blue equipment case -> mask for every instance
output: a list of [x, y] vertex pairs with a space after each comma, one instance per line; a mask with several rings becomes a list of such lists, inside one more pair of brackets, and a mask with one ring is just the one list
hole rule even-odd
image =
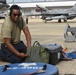
[[0, 66], [0, 75], [31, 75], [32, 72], [33, 73], [37, 71], [38, 70], [42, 70], [43, 69], [43, 65], [44, 65], [48, 66], [46, 67], [46, 71], [42, 73], [34, 74], [32, 74], [33, 75], [59, 75], [59, 71], [57, 67], [53, 65], [44, 63], [18, 63], [14, 64], [10, 64], [2, 66]]
[[67, 57], [72, 59], [76, 59], [76, 51], [72, 52], [67, 52], [65, 53]]

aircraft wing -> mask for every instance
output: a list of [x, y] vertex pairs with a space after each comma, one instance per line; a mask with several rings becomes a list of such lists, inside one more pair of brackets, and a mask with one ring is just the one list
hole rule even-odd
[[62, 11], [64, 12], [41, 12], [41, 15], [50, 16], [61, 16], [59, 15], [68, 16], [76, 16], [76, 13], [72, 11], [73, 12], [66, 12]]
[[66, 13], [60, 12], [42, 12], [41, 15], [47, 15], [45, 16], [49, 15], [52, 16], [55, 15], [53, 16], [58, 15], [69, 15], [69, 13], [64, 12]]

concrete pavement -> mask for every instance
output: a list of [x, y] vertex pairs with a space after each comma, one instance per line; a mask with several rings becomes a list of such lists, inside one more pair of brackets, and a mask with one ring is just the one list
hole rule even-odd
[[[64, 41], [64, 35], [65, 27], [67, 24], [63, 22], [62, 23], [58, 23], [57, 20], [50, 21], [46, 23], [45, 23], [40, 19], [29, 19], [29, 24], [28, 25], [32, 38], [32, 45], [33, 43], [33, 42], [37, 40], [38, 41], [42, 44], [55, 44], [55, 43], [62, 46], [63, 48], [67, 47], [68, 48], [72, 48], [76, 49], [76, 42], [74, 42], [68, 43]], [[58, 67], [60, 75], [69, 74], [67, 75], [76, 74], [76, 70], [75, 72], [76, 68], [76, 60], [75, 59], [71, 61], [62, 61], [56, 65]], [[76, 19], [71, 20], [67, 21], [69, 22], [70, 26], [72, 26], [76, 27]], [[26, 45], [26, 41], [25, 38], [23, 34], [23, 33], [22, 31], [21, 38], [24, 42]], [[0, 65], [8, 64], [9, 63], [5, 62], [0, 61]], [[1, 23], [2, 21], [3, 21], [2, 19]], [[1, 24], [0, 25], [1, 27]]]

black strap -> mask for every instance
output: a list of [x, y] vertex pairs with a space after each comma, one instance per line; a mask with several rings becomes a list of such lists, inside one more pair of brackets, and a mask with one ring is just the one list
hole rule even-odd
[[[21, 31], [23, 29], [23, 18], [22, 17], [20, 17], [21, 18], [21, 21], [20, 20], [18, 21], [18, 26]], [[22, 22], [22, 24], [20, 22]], [[21, 25], [20, 25], [21, 24]]]
[[34, 46], [40, 46], [40, 43], [37, 41], [35, 41], [33, 45]]
[[43, 65], [43, 69], [41, 70], [46, 70], [47, 69], [47, 65], [45, 65], [47, 64]]
[[9, 67], [11, 66], [5, 65], [2, 71], [3, 72], [5, 72], [6, 71], [8, 67]]

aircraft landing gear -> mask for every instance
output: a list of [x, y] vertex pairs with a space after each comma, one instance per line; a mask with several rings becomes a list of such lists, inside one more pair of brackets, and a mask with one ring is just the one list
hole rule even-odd
[[47, 22], [45, 19], [45, 24]]
[[61, 19], [59, 19], [58, 22], [61, 23]]
[[64, 19], [64, 22], [66, 22], [68, 21]]
[[[68, 20], [64, 19], [63, 18], [64, 22], [68, 22], [66, 21]], [[61, 23], [61, 19], [59, 19], [58, 22]]]

